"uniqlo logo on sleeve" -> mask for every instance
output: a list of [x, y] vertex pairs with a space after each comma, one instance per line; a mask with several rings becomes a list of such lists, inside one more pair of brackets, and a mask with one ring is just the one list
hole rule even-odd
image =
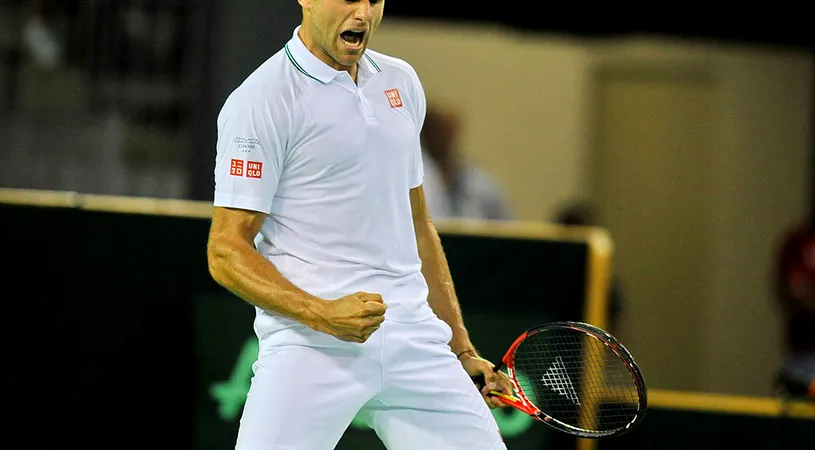
[[230, 175], [235, 176], [242, 177], [244, 174], [244, 161], [236, 159], [231, 159], [230, 168]]
[[258, 179], [262, 178], [262, 167], [263, 163], [255, 161], [247, 161], [246, 173], [246, 177], [251, 178], [258, 178]]
[[395, 108], [402, 107], [403, 105], [398, 89], [391, 89], [384, 91], [387, 97], [391, 108]]

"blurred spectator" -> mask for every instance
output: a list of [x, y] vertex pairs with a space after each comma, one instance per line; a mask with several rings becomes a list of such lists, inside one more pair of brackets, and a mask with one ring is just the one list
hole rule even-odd
[[[598, 226], [591, 209], [587, 205], [576, 203], [564, 208], [556, 214], [554, 222], [561, 225], [574, 226]], [[608, 315], [609, 321], [606, 330], [612, 333], [616, 333], [623, 304], [623, 297], [619, 279], [613, 275], [610, 281], [608, 304]]]
[[46, 14], [46, 0], [27, 0], [25, 4], [26, 8], [26, 15], [22, 38], [23, 48], [25, 52], [37, 66], [47, 68], [52, 68], [60, 65], [62, 58], [63, 46], [58, 34], [50, 23]]
[[423, 186], [429, 211], [433, 219], [452, 218], [462, 218], [496, 220], [507, 220], [511, 218], [510, 207], [498, 183], [486, 172], [464, 157], [459, 148], [460, 121], [458, 116], [452, 111], [433, 105], [428, 107], [421, 137], [423, 148], [423, 163], [425, 176]]
[[781, 242], [776, 268], [775, 279], [776, 296], [782, 309], [785, 329], [785, 361], [779, 372], [777, 382], [782, 391], [793, 396], [806, 396], [815, 400], [815, 229], [811, 218], [788, 231]]

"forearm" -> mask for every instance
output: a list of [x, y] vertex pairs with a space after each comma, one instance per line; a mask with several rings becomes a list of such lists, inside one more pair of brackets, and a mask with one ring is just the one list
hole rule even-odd
[[474, 348], [464, 323], [460, 306], [455, 291], [447, 260], [437, 231], [430, 220], [420, 220], [415, 223], [419, 255], [422, 262], [422, 272], [429, 287], [428, 303], [437, 316], [451, 327], [453, 334], [450, 346], [454, 353], [459, 353]]
[[288, 317], [315, 329], [319, 328], [318, 324], [323, 317], [323, 308], [326, 301], [310, 294], [299, 288], [285, 278], [274, 265], [257, 252], [251, 245], [240, 239], [225, 239], [210, 245], [208, 253], [209, 270], [216, 282], [247, 302], [264, 310]]

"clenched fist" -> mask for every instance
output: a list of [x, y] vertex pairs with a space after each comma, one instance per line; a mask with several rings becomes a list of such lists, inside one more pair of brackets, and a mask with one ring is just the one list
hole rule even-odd
[[328, 302], [322, 321], [316, 329], [334, 336], [340, 340], [361, 343], [366, 341], [379, 327], [385, 319], [386, 306], [380, 294], [358, 292], [353, 294]]

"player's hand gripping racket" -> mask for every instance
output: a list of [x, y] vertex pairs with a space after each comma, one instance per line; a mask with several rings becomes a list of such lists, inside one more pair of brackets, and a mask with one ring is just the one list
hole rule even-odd
[[[515, 340], [495, 370], [505, 369], [512, 382], [515, 395], [510, 396], [494, 391], [490, 392], [505, 403], [560, 431], [585, 438], [604, 438], [620, 435], [629, 431], [642, 420], [647, 404], [647, 390], [642, 374], [630, 353], [617, 339], [602, 329], [581, 322], [554, 322], [527, 330]], [[484, 376], [473, 377], [480, 390], [484, 385]]]

